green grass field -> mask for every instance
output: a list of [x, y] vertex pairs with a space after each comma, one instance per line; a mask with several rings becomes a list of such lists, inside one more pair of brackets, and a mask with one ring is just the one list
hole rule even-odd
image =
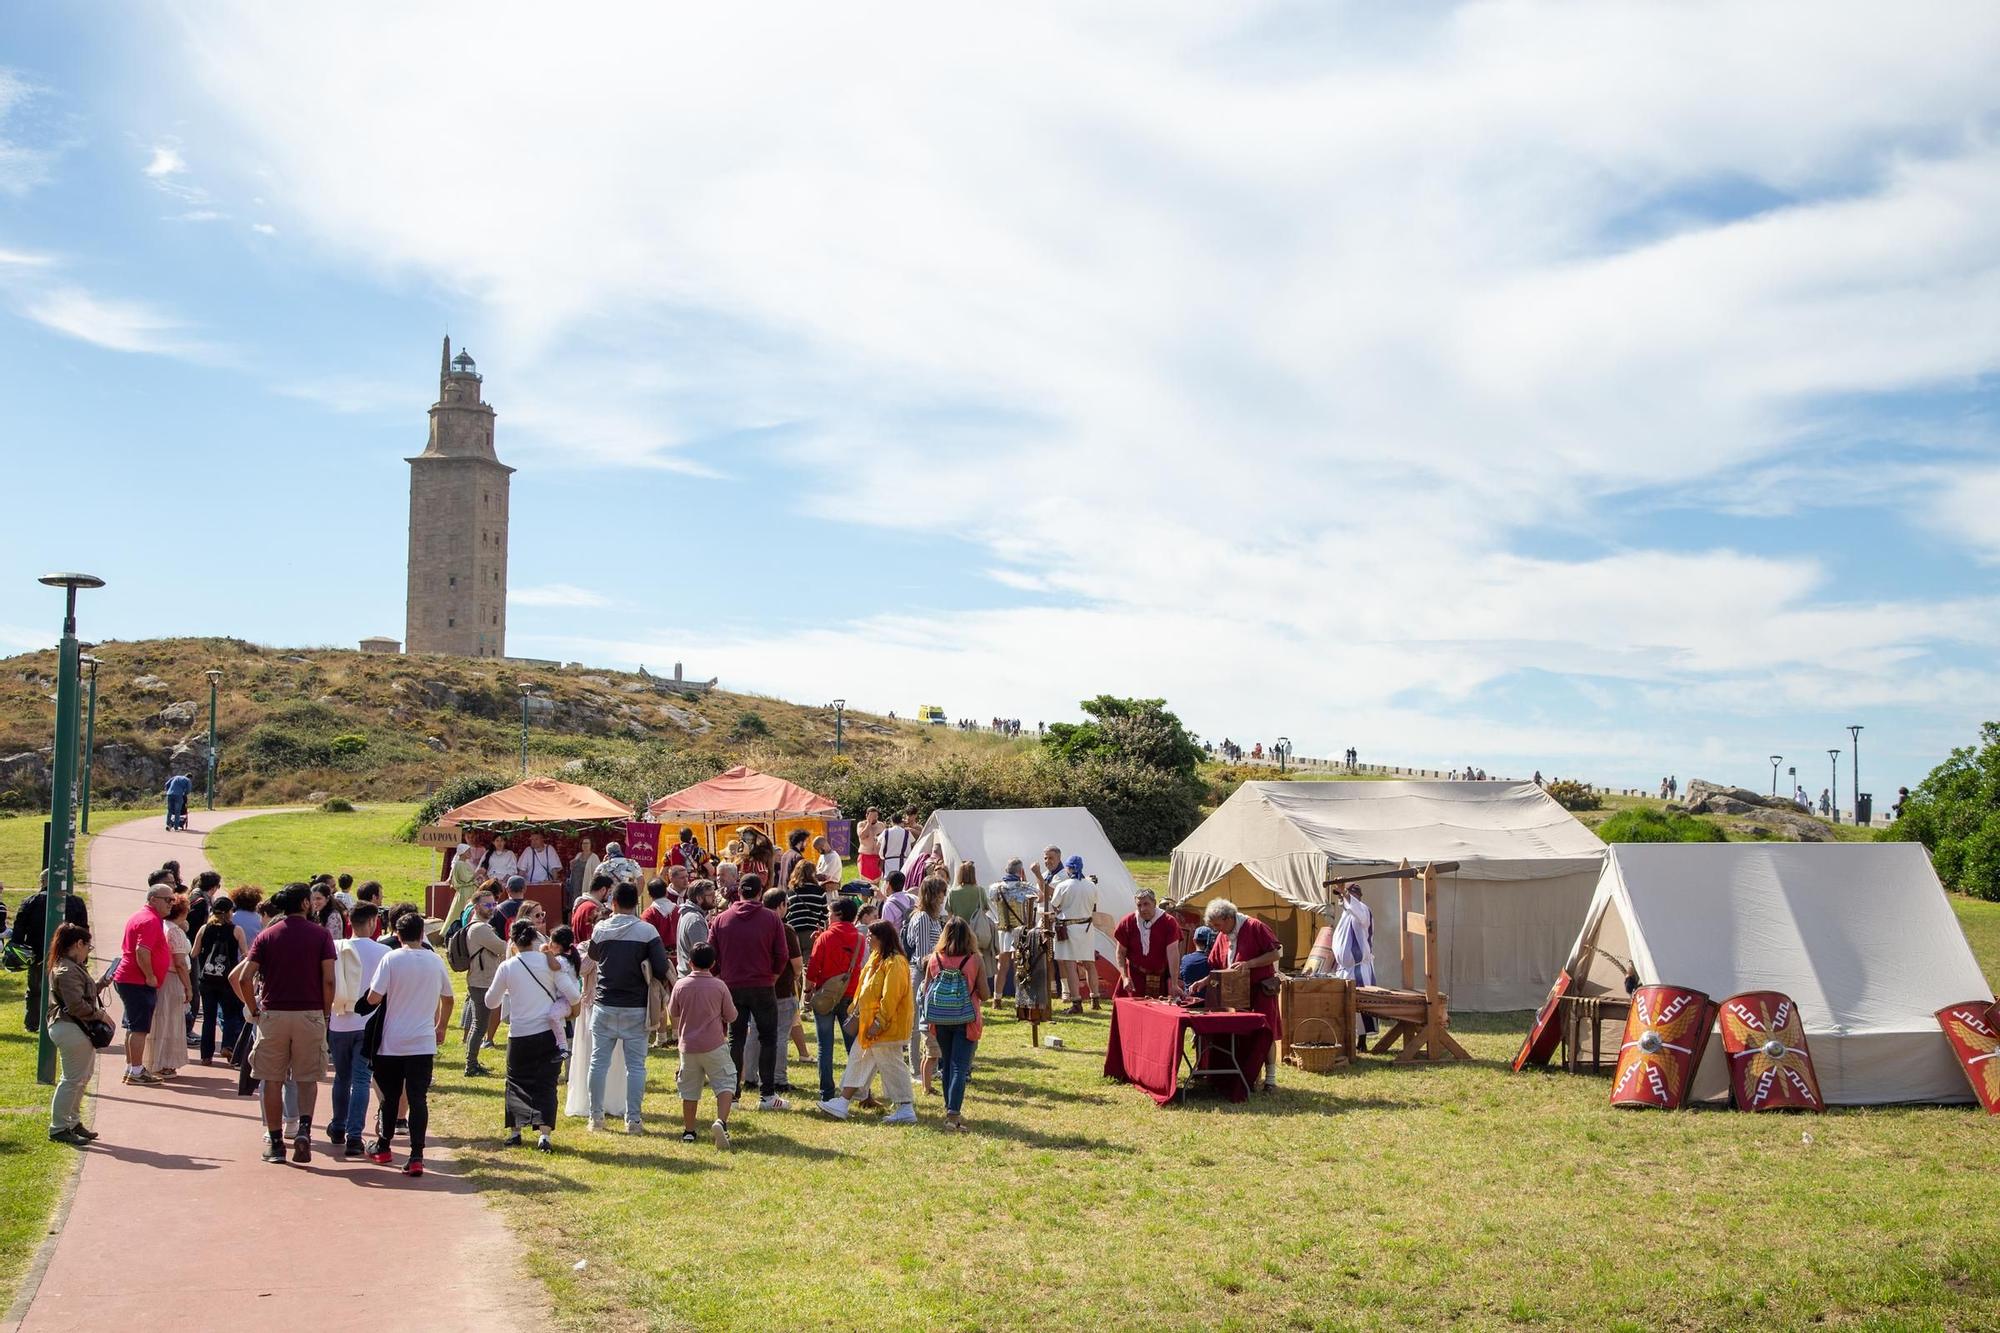
[[[806, 1112], [740, 1114], [732, 1153], [680, 1145], [669, 1061], [652, 1062], [647, 1139], [562, 1125], [557, 1156], [500, 1148], [500, 1081], [462, 1079], [456, 1036], [441, 1065], [433, 1132], [459, 1150], [460, 1168], [523, 1233], [526, 1266], [549, 1286], [564, 1325], [901, 1327], [1148, 1326], [1332, 1329], [1457, 1325], [1617, 1328], [2000, 1327], [2000, 1261], [1982, 1231], [2000, 1173], [2000, 1138], [1987, 1118], [1964, 1108], [1868, 1109], [1809, 1119], [1702, 1111], [1664, 1117], [1611, 1111], [1605, 1079], [1505, 1070], [1527, 1021], [1519, 1014], [1460, 1018], [1473, 1064], [1398, 1068], [1375, 1059], [1327, 1077], [1286, 1071], [1279, 1094], [1241, 1108], [1207, 1100], [1169, 1111], [1101, 1076], [1106, 1017], [1062, 1020], [1063, 1051], [1035, 1049], [1010, 1018], [991, 1022], [975, 1066], [965, 1137], [940, 1133], [936, 1098], [919, 1105], [926, 1124], [898, 1132], [859, 1115], [840, 1125]], [[379, 842], [406, 814], [385, 809], [349, 816], [311, 814], [246, 821], [218, 834], [217, 860], [272, 883], [321, 869], [410, 876], [412, 849]], [[2000, 973], [2000, 904], [1953, 901], [1989, 977]], [[794, 1061], [795, 1107], [811, 1100], [812, 1066]], [[1165, 861], [1134, 861], [1141, 882], [1164, 883]]]
[[[55, 1200], [76, 1161], [75, 1150], [46, 1140], [50, 1091], [35, 1081], [37, 1039], [22, 1027], [26, 973], [0, 972], [0, 1309], [4, 1309], [43, 1235]], [[43, 817], [24, 815], [0, 820], [0, 880], [11, 919], [21, 900], [35, 888], [41, 863]], [[144, 817], [153, 812], [93, 810], [93, 830]], [[88, 838], [80, 839], [79, 858], [86, 853]]]
[[369, 804], [345, 815], [312, 811], [264, 816], [234, 822], [216, 830], [209, 840], [209, 857], [228, 884], [255, 884], [271, 891], [289, 881], [301, 880], [319, 872], [352, 873], [357, 883], [373, 879], [383, 883], [385, 904], [404, 900], [421, 901], [420, 888], [435, 879], [440, 867], [439, 853], [396, 840], [416, 808], [414, 804]]

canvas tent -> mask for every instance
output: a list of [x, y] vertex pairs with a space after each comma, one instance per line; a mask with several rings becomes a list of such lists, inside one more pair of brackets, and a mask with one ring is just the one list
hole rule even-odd
[[[838, 817], [839, 810], [833, 801], [787, 780], [739, 765], [703, 782], [659, 798], [648, 805], [648, 816], [663, 826], [691, 826], [699, 840], [714, 851], [727, 843], [739, 826], [755, 825], [782, 847], [793, 828], [804, 828], [814, 835], [826, 834], [828, 818]], [[663, 837], [670, 843], [674, 836], [671, 828]]]
[[1038, 861], [1046, 846], [1059, 846], [1065, 859], [1073, 855], [1083, 858], [1085, 874], [1097, 876], [1099, 920], [1092, 934], [1103, 988], [1107, 994], [1117, 981], [1116, 946], [1109, 933], [1119, 919], [1134, 910], [1137, 885], [1094, 816], [1082, 807], [1041, 809], [939, 810], [932, 813], [911, 853], [912, 862], [928, 853], [942, 858], [951, 874], [960, 860], [972, 860], [982, 886], [1000, 880], [1010, 859], [1019, 858], [1026, 866]]
[[[1454, 1010], [1491, 1012], [1539, 1005], [1598, 881], [1605, 849], [1595, 835], [1532, 783], [1431, 781], [1246, 782], [1173, 851], [1168, 891], [1175, 903], [1197, 910], [1214, 897], [1227, 897], [1274, 928], [1292, 965], [1302, 962], [1323, 919], [1309, 909], [1328, 900], [1327, 873], [1457, 861], [1459, 870], [1439, 876], [1439, 981]], [[1385, 986], [1403, 985], [1395, 887], [1385, 882], [1362, 888], [1374, 912], [1377, 979]], [[1411, 985], [1421, 988], [1428, 960], [1412, 959]]]
[[[1992, 995], [1922, 846], [1914, 843], [1748, 844], [1633, 844], [1613, 846], [1567, 962], [1574, 994], [1624, 994], [1628, 964], [1641, 984], [1668, 984], [1701, 990], [1717, 1003], [1746, 990], [1776, 990], [1796, 1001], [1822, 1092], [1829, 1106], [1971, 1101], [1971, 1089], [1933, 1015], [1939, 1007]], [[1708, 1100], [1725, 1096], [1728, 1079], [1719, 1041], [1711, 1040], [1694, 1082], [1693, 1097]]]
[[442, 816], [442, 822], [467, 827], [548, 826], [569, 824], [591, 826], [622, 822], [631, 818], [631, 809], [588, 786], [564, 783], [545, 777], [536, 777], [454, 808]]

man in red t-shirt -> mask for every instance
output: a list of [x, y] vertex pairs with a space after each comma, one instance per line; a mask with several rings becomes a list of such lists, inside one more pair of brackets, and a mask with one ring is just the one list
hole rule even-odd
[[303, 915], [310, 893], [304, 884], [290, 884], [273, 896], [282, 918], [258, 932], [237, 983], [249, 1019], [257, 1025], [257, 1036], [251, 1059], [251, 1074], [260, 1081], [267, 1140], [261, 1159], [272, 1163], [286, 1160], [281, 1138], [283, 1085], [288, 1079], [297, 1085], [299, 1119], [291, 1157], [294, 1162], [310, 1162], [311, 1121], [316, 1103], [317, 1085], [325, 1075], [328, 1061], [328, 1018], [334, 1000], [336, 952], [329, 932]]
[[[145, 905], [127, 921], [122, 933], [120, 959], [112, 978], [122, 1003], [127, 1062], [122, 1082], [129, 1084], [156, 1084], [165, 1080], [144, 1070], [145, 1048], [155, 1015], [158, 990], [171, 963], [164, 920], [174, 898], [167, 871], [161, 870], [150, 875]], [[180, 1015], [171, 1015], [171, 1021], [182, 1022]]]
[[599, 916], [607, 910], [605, 904], [614, 882], [612, 876], [600, 872], [593, 876], [585, 894], [579, 898], [572, 911], [569, 921], [576, 945], [580, 947], [588, 942]]

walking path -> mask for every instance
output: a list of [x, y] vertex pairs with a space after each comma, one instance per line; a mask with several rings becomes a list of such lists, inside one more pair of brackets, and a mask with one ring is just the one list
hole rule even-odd
[[[20, 1329], [141, 1328], [173, 1324], [210, 1330], [292, 1328], [379, 1330], [387, 1328], [510, 1330], [544, 1328], [551, 1323], [544, 1293], [516, 1273], [518, 1248], [439, 1144], [426, 1153], [428, 1173], [419, 1181], [361, 1161], [341, 1162], [326, 1150], [322, 1131], [310, 1166], [264, 1164], [255, 1099], [236, 1096], [236, 1071], [191, 1060], [173, 1082], [157, 1088], [123, 1085], [122, 1041], [101, 1054], [94, 1088], [96, 1142], [88, 1148], [75, 1195]], [[167, 832], [156, 818], [125, 823], [99, 833], [90, 847], [91, 917], [100, 975], [127, 918], [143, 906], [145, 877], [165, 859], [179, 859], [185, 880], [207, 867], [204, 835], [226, 822], [271, 811], [191, 812], [192, 834]], [[316, 1126], [326, 1124], [327, 1083], [322, 1084]]]

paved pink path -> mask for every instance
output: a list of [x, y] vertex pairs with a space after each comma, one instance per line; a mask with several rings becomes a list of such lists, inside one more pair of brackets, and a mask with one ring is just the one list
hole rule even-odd
[[[550, 1325], [546, 1296], [516, 1271], [520, 1245], [461, 1177], [442, 1146], [427, 1146], [427, 1176], [411, 1181], [390, 1168], [339, 1160], [324, 1150], [329, 1081], [322, 1084], [310, 1166], [264, 1164], [255, 1099], [235, 1096], [236, 1071], [189, 1061], [179, 1078], [156, 1089], [122, 1085], [122, 1040], [100, 1058], [90, 1121], [102, 1137], [88, 1149], [72, 1205], [21, 1329], [198, 1327], [204, 1329], [536, 1329]], [[145, 876], [165, 859], [178, 859], [185, 879], [208, 867], [200, 835], [232, 820], [270, 811], [191, 812], [192, 832], [169, 833], [153, 818], [118, 825], [97, 836], [90, 848], [91, 918], [99, 954], [114, 953], [123, 922], [143, 905]], [[406, 1266], [408, 1278], [386, 1281], [384, 1265]]]

